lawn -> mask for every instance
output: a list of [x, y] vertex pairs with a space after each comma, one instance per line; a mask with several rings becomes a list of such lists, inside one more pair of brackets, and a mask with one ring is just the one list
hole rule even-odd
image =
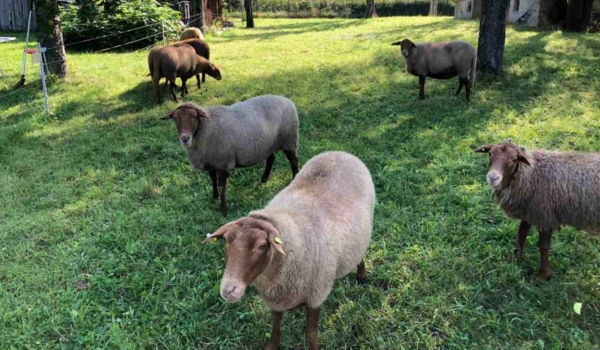
[[[458, 81], [427, 81], [425, 101], [418, 101], [418, 79], [407, 74], [398, 48], [389, 44], [408, 36], [416, 42], [461, 39], [477, 44], [478, 22], [446, 18], [400, 17], [369, 20], [258, 20], [253, 31], [240, 27], [209, 37], [213, 60], [222, 70], [223, 81], [209, 79], [201, 92], [191, 83], [186, 100], [204, 105], [229, 104], [261, 94], [282, 94], [296, 102], [300, 119], [300, 163], [325, 150], [345, 150], [362, 158], [372, 173], [378, 197], [372, 242], [366, 258], [369, 283], [359, 286], [351, 275], [337, 282], [322, 310], [319, 329], [321, 349], [594, 349], [600, 348], [600, 240], [570, 227], [555, 235], [550, 253], [554, 276], [547, 284], [534, 281], [539, 263], [536, 233], [529, 237], [523, 262], [510, 264], [506, 260], [514, 245], [518, 223], [505, 217], [493, 200], [485, 179], [487, 157], [471, 152], [475, 147], [509, 138], [526, 147], [584, 151], [600, 151], [600, 35], [573, 34], [508, 27], [502, 78], [477, 77], [471, 103], [453, 95]], [[211, 197], [210, 179], [192, 168], [178, 142], [174, 123], [158, 120], [177, 105], [170, 100], [158, 106], [147, 71], [146, 52], [87, 54], [68, 51], [69, 77], [63, 82], [49, 82], [51, 116], [45, 115], [35, 66], [29, 68], [28, 81], [35, 85], [5, 97], [0, 94], [0, 349], [260, 349], [269, 341], [270, 312], [253, 288], [240, 303], [226, 304], [217, 293], [225, 261], [223, 244], [200, 245], [205, 236], [222, 225], [264, 205], [290, 182], [290, 169], [282, 153], [278, 155], [269, 183], [261, 184], [262, 165], [233, 171], [228, 189], [229, 217], [223, 219]], [[0, 89], [18, 81], [24, 36], [19, 34], [19, 42], [0, 45], [0, 63], [9, 77], [0, 80]], [[304, 311], [285, 315], [282, 327], [282, 350], [304, 347]], [[584, 303], [580, 316], [572, 310], [575, 302]]]

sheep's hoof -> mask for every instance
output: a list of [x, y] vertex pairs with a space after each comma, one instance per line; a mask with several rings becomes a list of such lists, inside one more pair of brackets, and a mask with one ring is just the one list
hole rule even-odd
[[549, 280], [551, 276], [551, 272], [546, 270], [540, 269], [536, 277], [536, 280], [540, 282], [545, 282]]
[[279, 344], [276, 344], [271, 342], [263, 349], [266, 350], [277, 350], [279, 348]]
[[356, 279], [358, 284], [363, 285], [367, 284], [368, 280], [369, 279], [365, 276], [366, 277], [359, 277], [357, 274]]

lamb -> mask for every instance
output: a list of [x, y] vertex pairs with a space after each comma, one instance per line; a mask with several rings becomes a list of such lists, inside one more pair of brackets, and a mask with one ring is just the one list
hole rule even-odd
[[475, 80], [477, 56], [475, 49], [470, 43], [462, 41], [454, 41], [434, 43], [422, 43], [416, 44], [408, 39], [392, 43], [392, 45], [401, 45], [401, 51], [406, 63], [406, 71], [411, 74], [419, 77], [419, 83], [420, 87], [419, 98], [424, 100], [424, 88], [426, 76], [436, 79], [448, 79], [459, 76], [459, 85], [455, 95], [459, 95], [463, 86], [465, 86], [466, 92], [466, 100], [470, 102], [470, 92]]
[[[210, 60], [210, 48], [207, 42], [201, 39], [203, 38], [198, 39], [194, 38], [195, 39], [187, 39], [177, 43], [172, 44], [170, 45], [176, 46], [185, 45], [189, 45], [193, 47], [197, 55], [204, 57], [206, 60]], [[200, 90], [201, 85], [200, 82], [199, 75], [196, 75], [197, 82], [197, 86]], [[202, 83], [205, 83], [205, 73], [202, 73]]]
[[368, 169], [356, 156], [343, 152], [325, 152], [308, 161], [294, 181], [269, 202], [266, 208], [252, 212], [248, 216], [227, 224], [206, 238], [205, 243], [222, 237], [226, 243], [226, 266], [220, 287], [221, 298], [229, 302], [237, 302], [243, 297], [248, 285], [253, 285], [272, 311], [272, 327], [271, 340], [265, 349], [270, 350], [278, 349], [280, 342], [280, 325], [284, 312], [305, 306], [307, 310], [306, 340], [311, 350], [317, 350], [318, 319], [321, 306], [331, 291], [335, 280], [343, 277], [357, 267], [357, 280], [361, 283], [366, 281], [367, 275], [363, 258], [369, 246], [372, 230], [375, 199], [374, 185]]
[[181, 42], [182, 41], [188, 39], [195, 39], [193, 38], [200, 39], [204, 40], [204, 37], [200, 29], [193, 27], [189, 27], [183, 31], [180, 37]]
[[487, 181], [492, 188], [495, 199], [508, 217], [521, 220], [516, 247], [514, 253], [518, 260], [522, 259], [524, 244], [532, 225], [539, 229], [539, 248], [541, 259], [541, 267], [536, 277], [538, 281], [546, 281], [551, 275], [549, 259], [549, 250], [553, 231], [560, 230], [561, 226], [570, 226], [596, 234], [600, 228], [600, 153], [553, 152], [544, 150], [530, 151], [507, 140], [497, 145], [486, 144], [478, 148], [474, 152], [489, 154], [489, 170], [487, 174]]
[[298, 157], [297, 159], [299, 121], [295, 105], [292, 101], [282, 96], [265, 95], [257, 97], [229, 106], [216, 106], [203, 108], [193, 103], [184, 103], [161, 119], [175, 119], [179, 136], [180, 143], [187, 149], [189, 161], [197, 168], [203, 171], [208, 171], [213, 185], [213, 199], [218, 199], [220, 187], [220, 211], [226, 217], [228, 209], [226, 202], [225, 192], [228, 175], [235, 167], [246, 167], [266, 161], [266, 166], [261, 181], [266, 184], [275, 159], [275, 152], [282, 150], [290, 163], [293, 177], [298, 173]]
[[148, 57], [149, 68], [157, 95], [157, 99], [160, 104], [160, 98], [159, 81], [164, 76], [171, 84], [171, 93], [176, 103], [177, 99], [175, 92], [175, 81], [177, 77], [181, 77], [182, 81], [182, 98], [188, 93], [186, 82], [188, 78], [200, 73], [205, 73], [217, 80], [221, 80], [221, 74], [218, 68], [209, 61], [202, 57], [197, 55], [193, 47], [189, 45], [174, 46], [170, 45], [151, 50]]

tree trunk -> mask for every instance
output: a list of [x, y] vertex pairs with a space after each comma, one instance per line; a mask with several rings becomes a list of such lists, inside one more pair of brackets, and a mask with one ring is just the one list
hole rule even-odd
[[254, 28], [253, 12], [252, 5], [252, 0], [244, 0], [244, 4], [246, 13], [246, 27], [249, 28]]
[[366, 0], [367, 5], [366, 9], [366, 13], [365, 17], [368, 18], [374, 18], [378, 17], [375, 6], [375, 0]]
[[482, 11], [480, 24], [477, 59], [478, 70], [484, 73], [500, 74], [502, 71], [503, 55], [505, 43], [507, 12], [511, 0], [482, 0]]
[[437, 16], [438, 14], [438, 0], [430, 0], [430, 7], [429, 16]]
[[586, 30], [590, 22], [593, 2], [593, 0], [569, 0], [568, 8], [564, 28], [564, 30], [569, 31], [582, 32]]
[[55, 74], [61, 78], [66, 77], [68, 69], [67, 70], [66, 53], [64, 47], [62, 32], [60, 26], [60, 13], [57, 0], [35, 0], [36, 10], [36, 17], [38, 26], [37, 39], [41, 47], [49, 48], [45, 54], [47, 61], [47, 65], [49, 72]]

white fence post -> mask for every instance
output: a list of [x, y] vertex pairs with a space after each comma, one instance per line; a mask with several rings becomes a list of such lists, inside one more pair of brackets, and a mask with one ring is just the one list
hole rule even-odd
[[42, 48], [39, 43], [37, 44], [38, 48], [40, 57], [40, 61], [39, 63], [41, 80], [44, 94], [45, 104], [45, 109], [47, 114], [51, 116], [51, 113], [49, 107], [48, 96], [46, 86], [46, 74], [45, 74], [43, 58], [46, 55], [42, 54], [46, 51], [46, 48]]

